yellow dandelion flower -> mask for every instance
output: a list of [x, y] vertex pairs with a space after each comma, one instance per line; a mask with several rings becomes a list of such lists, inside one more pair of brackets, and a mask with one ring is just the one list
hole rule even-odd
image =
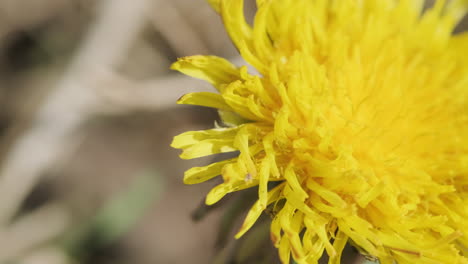
[[[213, 204], [229, 193], [258, 185], [258, 200], [248, 214], [237, 236], [242, 236], [271, 203], [283, 204], [271, 223], [271, 237], [283, 263], [290, 263], [291, 255], [297, 263], [316, 263], [325, 250], [330, 257], [329, 264], [340, 263], [340, 255], [346, 243], [351, 242], [364, 252], [378, 258], [381, 264], [428, 263], [468, 264], [468, 33], [453, 34], [454, 27], [467, 12], [467, 4], [464, 0], [436, 1], [432, 7], [424, 9], [424, 0], [257, 0], [258, 9], [252, 26], [245, 21], [242, 0], [210, 0], [211, 4], [221, 15], [227, 31], [244, 59], [257, 70], [258, 74], [249, 73], [246, 67], [237, 67], [222, 58], [211, 56], [193, 56], [180, 59], [171, 67], [185, 74], [210, 82], [220, 93], [191, 93], [182, 97], [178, 103], [217, 108], [226, 127], [187, 132], [175, 137], [172, 146], [184, 150], [180, 157], [188, 159], [224, 152], [239, 151], [239, 157], [186, 171], [184, 181], [188, 184], [199, 183], [220, 175], [225, 181], [211, 190], [206, 199], [206, 204]], [[268, 182], [276, 182], [275, 187], [269, 189]]]

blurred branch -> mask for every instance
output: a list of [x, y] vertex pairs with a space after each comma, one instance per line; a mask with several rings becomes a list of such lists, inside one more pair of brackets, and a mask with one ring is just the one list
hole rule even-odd
[[70, 217], [65, 209], [61, 206], [56, 204], [52, 204], [36, 210], [24, 216], [6, 229], [0, 230], [0, 264], [22, 255], [27, 251], [32, 249], [45, 242], [47, 242], [61, 234], [70, 224]]
[[177, 106], [176, 101], [184, 94], [193, 92], [210, 91], [215, 91], [209, 84], [186, 76], [176, 75], [172, 75], [151, 80], [145, 81], [134, 81], [117, 74], [108, 72], [110, 73], [101, 74], [101, 78], [94, 85], [99, 97], [103, 101], [100, 111], [115, 113], [143, 110], [156, 111], [171, 108]]
[[[158, 1], [156, 7], [158, 16], [150, 16], [152, 23], [156, 28], [166, 39], [178, 57], [196, 54], [209, 54], [209, 50], [195, 29], [181, 13], [175, 5], [173, 1]], [[190, 46], [186, 44], [190, 42]]]
[[[100, 111], [115, 113], [143, 110], [156, 111], [176, 107], [176, 101], [183, 95], [188, 93], [197, 92], [210, 91], [214, 92], [215, 90], [211, 85], [204, 81], [199, 80], [180, 74], [175, 73], [168, 76], [146, 81], [135, 81], [110, 71], [105, 72], [103, 71], [91, 86], [93, 86], [100, 100], [102, 100]], [[232, 63], [237, 66], [240, 66], [248, 64], [239, 56], [231, 59]], [[248, 65], [249, 72], [253, 74], [259, 74], [254, 68]]]
[[86, 82], [95, 77], [96, 69], [103, 68], [111, 68], [122, 61], [130, 45], [140, 31], [145, 20], [145, 13], [151, 2], [150, 0], [106, 0], [101, 2], [100, 15], [88, 35], [57, 87], [38, 110], [30, 129], [20, 136], [12, 147], [9, 154], [3, 162], [3, 167], [0, 173], [0, 220], [0, 226], [5, 225], [15, 213], [24, 198], [38, 180], [44, 170], [54, 164], [59, 157], [70, 151], [76, 140], [70, 137], [78, 126], [89, 117], [99, 103], [93, 90], [86, 86]]
[[[131, 183], [127, 189], [111, 198], [97, 213], [95, 216], [75, 228], [65, 235], [64, 241], [62, 242], [64, 250], [71, 256], [77, 259], [85, 258], [89, 250], [98, 250], [107, 246], [118, 239], [132, 228], [136, 222], [146, 213], [149, 207], [160, 195], [165, 183], [156, 171], [147, 171]], [[82, 251], [86, 248], [86, 252]]]
[[42, 248], [33, 252], [20, 260], [15, 263], [22, 264], [68, 264], [73, 262], [65, 254], [61, 249], [50, 247]]

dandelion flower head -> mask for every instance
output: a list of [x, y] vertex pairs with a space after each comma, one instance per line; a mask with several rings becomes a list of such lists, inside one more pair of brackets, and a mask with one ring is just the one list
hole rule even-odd
[[468, 33], [454, 33], [454, 29], [467, 11], [467, 2], [461, 0], [437, 1], [427, 9], [423, 0], [257, 0], [257, 11], [252, 25], [246, 22], [243, 10], [244, 0], [211, 0], [210, 3], [221, 16], [227, 31], [241, 55], [258, 73], [250, 73], [246, 66], [238, 67], [222, 58], [213, 56], [193, 56], [180, 59], [171, 67], [185, 74], [208, 81], [217, 89], [217, 93], [202, 92], [187, 94], [178, 103], [217, 108], [225, 126], [201, 131], [190, 131], [175, 137], [172, 146], [183, 150], [181, 158], [190, 159], [219, 153], [239, 151], [238, 157], [187, 170], [183, 181], [188, 184], [199, 183], [221, 175], [223, 182], [212, 189], [207, 196], [206, 203], [213, 204], [229, 193], [258, 186], [258, 199], [249, 212], [237, 236], [243, 236], [268, 206], [280, 207], [271, 222], [271, 239], [278, 249], [282, 263], [289, 264], [292, 256], [296, 263], [316, 263], [325, 251], [329, 256], [329, 264], [340, 263], [341, 253], [346, 243], [351, 242], [361, 251], [378, 258], [381, 264], [405, 264], [468, 263]]

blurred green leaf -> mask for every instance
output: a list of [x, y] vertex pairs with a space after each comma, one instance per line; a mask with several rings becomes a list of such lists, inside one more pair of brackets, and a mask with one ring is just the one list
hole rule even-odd
[[94, 222], [96, 229], [100, 230], [101, 238], [102, 243], [108, 243], [117, 239], [131, 228], [137, 220], [141, 218], [160, 191], [161, 187], [154, 174], [147, 174], [137, 179], [129, 188], [129, 189], [113, 198], [95, 217]]
[[77, 228], [69, 234], [65, 236], [63, 243], [64, 249], [72, 256], [78, 258], [86, 257], [91, 247], [95, 249], [103, 248], [117, 240], [132, 228], [136, 222], [142, 217], [149, 207], [157, 198], [163, 188], [163, 181], [155, 171], [145, 173], [132, 182], [128, 188], [124, 191], [111, 198], [111, 200], [99, 210], [95, 216], [81, 226]]

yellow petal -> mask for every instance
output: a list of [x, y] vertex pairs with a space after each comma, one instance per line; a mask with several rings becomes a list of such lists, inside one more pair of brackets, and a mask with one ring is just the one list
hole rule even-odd
[[324, 245], [327, 252], [329, 256], [334, 256], [336, 255], [336, 251], [335, 249], [330, 242], [330, 238], [327, 233], [326, 228], [326, 224], [322, 222], [310, 217], [311, 216], [307, 216], [305, 217], [304, 218], [304, 222], [307, 228], [315, 231], [315, 232], [320, 239], [321, 241]]
[[195, 184], [203, 182], [215, 177], [221, 174], [222, 168], [226, 165], [231, 163], [235, 161], [235, 159], [228, 159], [230, 160], [226, 160], [214, 163], [211, 164], [203, 167], [194, 167], [186, 171], [184, 175], [184, 183], [187, 184]]
[[365, 208], [371, 201], [377, 197], [384, 191], [385, 185], [383, 181], [381, 181], [381, 182], [375, 185], [371, 188], [365, 193], [356, 197], [356, 201], [360, 207]]
[[247, 23], [245, 19], [244, 12], [244, 0], [231, 0], [227, 1], [221, 1], [221, 12], [223, 20], [226, 30], [234, 43], [239, 49], [240, 42], [251, 41], [252, 29]]
[[249, 121], [241, 116], [237, 113], [233, 111], [226, 111], [220, 110], [218, 111], [220, 118], [224, 124], [230, 127], [233, 127], [238, 126], [245, 123], [248, 123]]
[[468, 9], [468, 1], [466, 0], [451, 0], [453, 1], [448, 1], [448, 2], [444, 10], [444, 15], [449, 16], [454, 19], [455, 23], [459, 23], [462, 19], [467, 13]]
[[218, 128], [216, 129], [197, 131], [192, 131], [186, 132], [175, 137], [171, 145], [173, 147], [183, 149], [183, 153], [179, 156], [184, 159], [191, 159], [209, 155], [219, 153], [230, 152], [238, 150], [234, 146], [234, 140], [239, 128]]
[[340, 264], [342, 252], [348, 240], [348, 236], [344, 233], [340, 231], [338, 231], [336, 235], [335, 239], [333, 243], [333, 246], [337, 254], [331, 257], [330, 258], [328, 264]]
[[289, 237], [283, 236], [280, 241], [279, 244], [279, 255], [280, 259], [283, 264], [288, 264], [290, 263], [291, 249], [290, 242], [288, 238]]
[[374, 255], [378, 255], [379, 252], [375, 246], [367, 239], [365, 235], [363, 235], [359, 232], [354, 230], [346, 223], [343, 220], [339, 219], [337, 221], [340, 230], [348, 236], [357, 244], [365, 250], [370, 254], [376, 256]]
[[244, 14], [244, 0], [230, 0], [228, 1], [221, 1], [221, 12], [224, 24], [227, 31], [232, 41], [235, 45], [244, 59], [253, 66], [261, 73], [266, 73], [267, 69], [266, 65], [259, 59], [257, 55], [254, 51], [252, 47], [252, 39], [253, 31], [250, 25], [246, 22]]
[[318, 263], [318, 261], [321, 257], [323, 255], [324, 249], [324, 244], [319, 238], [314, 231], [308, 228], [307, 228], [305, 232], [304, 233], [303, 244], [304, 242], [304, 248], [308, 254], [307, 261], [309, 261], [309, 263]]
[[268, 2], [268, 0], [256, 0], [256, 4], [259, 9], [263, 4], [264, 4]]
[[466, 47], [468, 47], [468, 32], [464, 32], [456, 35], [451, 39], [450, 48], [454, 50], [455, 52], [459, 57], [459, 59], [465, 66], [468, 65], [468, 52], [466, 52]]
[[307, 182], [307, 187], [318, 195], [320, 196], [327, 201], [336, 208], [338, 209], [342, 209], [346, 207], [347, 203], [336, 193], [332, 191], [328, 190], [319, 184], [313, 179], [309, 178]]
[[239, 181], [227, 183], [223, 183], [218, 185], [211, 190], [208, 194], [205, 201], [207, 205], [212, 205], [219, 201], [220, 200], [227, 194], [232, 192], [241, 190], [253, 187], [254, 186], [258, 185], [258, 181], [254, 180], [252, 180], [247, 182], [243, 181]]
[[219, 13], [220, 11], [220, 4], [221, 0], [207, 0], [208, 2], [215, 11]]
[[252, 178], [257, 178], [257, 171], [256, 167], [252, 158], [255, 153], [250, 152], [249, 140], [254, 140], [254, 136], [251, 132], [251, 128], [249, 125], [245, 125], [239, 131], [236, 136], [234, 140], [234, 145], [240, 152], [239, 158], [239, 162], [244, 166]]
[[259, 179], [259, 187], [258, 191], [259, 195], [259, 206], [264, 209], [266, 208], [268, 199], [268, 186], [270, 171], [270, 163], [267, 159], [263, 159], [260, 166]]
[[301, 186], [301, 184], [298, 180], [298, 176], [295, 174], [294, 169], [292, 163], [290, 163], [286, 169], [284, 173], [284, 177], [293, 191], [297, 193], [299, 200], [300, 198], [303, 202], [308, 196], [309, 195], [305, 192]]
[[189, 147], [185, 148], [179, 158], [186, 159], [192, 159], [206, 156], [219, 153], [233, 152], [237, 150], [234, 146], [232, 139], [209, 139], [200, 142]]
[[[254, 224], [260, 216], [264, 209], [261, 205], [259, 201], [257, 201], [252, 207], [249, 211], [246, 217], [242, 226], [238, 232], [235, 236], [237, 239], [244, 235]], [[282, 190], [284, 186], [284, 184], [280, 184], [268, 192], [268, 200], [267, 204], [270, 204], [280, 199], [280, 195]]]
[[276, 161], [276, 152], [274, 148], [275, 142], [274, 132], [271, 132], [264, 136], [264, 137], [262, 142], [266, 156], [265, 159], [267, 159], [270, 164], [270, 172], [273, 177], [278, 178], [280, 177], [280, 173]]
[[281, 238], [282, 236], [281, 231], [281, 227], [280, 218], [276, 215], [272, 221], [270, 229], [270, 237], [275, 247], [279, 248]]
[[186, 94], [180, 98], [177, 102], [179, 104], [197, 105], [202, 106], [220, 109], [221, 110], [225, 110], [230, 111], [233, 109], [228, 105], [226, 104], [222, 96], [219, 94], [207, 92], [195, 92], [197, 93], [192, 93]]
[[295, 260], [299, 263], [303, 263], [305, 259], [305, 255], [301, 241], [299, 235], [302, 229], [303, 218], [303, 214], [287, 202], [283, 208], [278, 215], [280, 219], [281, 227], [285, 233], [283, 237], [288, 237], [292, 253]]
[[222, 94], [225, 101], [232, 109], [244, 118], [252, 121], [256, 120], [258, 121], [262, 121], [262, 115], [254, 114], [249, 107], [249, 99], [239, 95], [238, 90], [241, 90], [243, 87], [243, 83], [240, 81], [235, 81], [226, 86]]
[[239, 71], [233, 64], [226, 60], [222, 58], [214, 56], [207, 56], [197, 55], [199, 56], [194, 56], [179, 58], [177, 62], [176, 62], [171, 65], [171, 69], [176, 70], [189, 76], [207, 81], [220, 91], [223, 91], [223, 86], [232, 82], [240, 78]]
[[255, 27], [253, 29], [253, 39], [256, 41], [252, 41], [253, 47], [257, 56], [262, 60], [263, 64], [269, 64], [272, 59], [274, 59], [271, 54], [274, 54], [274, 50], [272, 41], [267, 28], [269, 26], [268, 23], [269, 22], [268, 17], [270, 14], [270, 10], [271, 2], [265, 2], [260, 4], [263, 6], [258, 11], [255, 17], [254, 23]]
[[191, 131], [183, 133], [174, 137], [173, 141], [170, 145], [174, 148], [178, 148], [179, 149], [188, 147], [198, 143], [205, 140], [211, 139], [226, 138], [231, 138], [233, 141], [240, 127], [236, 127], [234, 128], [219, 128], [206, 130], [196, 131]]

